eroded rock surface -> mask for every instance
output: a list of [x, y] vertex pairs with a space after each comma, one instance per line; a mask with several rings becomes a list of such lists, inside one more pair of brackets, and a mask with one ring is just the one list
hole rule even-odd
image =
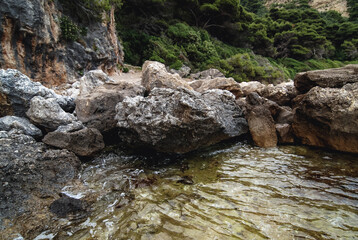
[[276, 85], [271, 84], [265, 87], [260, 93], [261, 96], [275, 102], [281, 106], [290, 106], [291, 104], [292, 99], [294, 99], [298, 94], [298, 93], [294, 85], [293, 81], [289, 82], [287, 82]]
[[221, 78], [225, 77], [223, 73], [221, 73], [218, 69], [214, 69], [213, 68], [200, 72], [193, 74], [190, 75], [191, 78], [194, 79], [198, 80], [203, 79], [208, 79]]
[[197, 80], [190, 82], [190, 85], [194, 90], [202, 93], [208, 90], [215, 89], [227, 90], [234, 94], [236, 98], [237, 97], [242, 97], [243, 93], [239, 84], [232, 78], [230, 78], [220, 77], [220, 78]]
[[15, 116], [5, 116], [7, 117], [0, 118], [0, 131], [9, 131], [13, 129], [19, 130], [20, 131], [24, 134], [32, 137], [36, 139], [41, 138], [42, 134], [41, 130], [31, 123], [28, 119]]
[[206, 146], [219, 142], [225, 139], [239, 136], [247, 132], [247, 123], [243, 116], [243, 112], [235, 102], [235, 97], [230, 92], [221, 90], [210, 90], [203, 93], [200, 93], [183, 88], [177, 90], [161, 88], [156, 88], [151, 91], [149, 96], [145, 98], [140, 96], [132, 98], [126, 98], [116, 106], [118, 125], [121, 139], [129, 145], [142, 145], [153, 148], [158, 151], [163, 152], [185, 153]]

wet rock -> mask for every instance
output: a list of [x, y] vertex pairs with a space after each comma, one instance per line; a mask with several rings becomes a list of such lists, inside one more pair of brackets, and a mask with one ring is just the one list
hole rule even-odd
[[292, 127], [290, 124], [285, 123], [283, 124], [277, 124], [275, 125], [277, 133], [279, 143], [283, 144], [286, 143], [294, 143], [294, 135]]
[[247, 123], [243, 117], [243, 111], [235, 104], [235, 98], [230, 92], [221, 90], [210, 90], [203, 93], [200, 93], [183, 88], [176, 90], [160, 88], [154, 88], [147, 98], [142, 97], [126, 98], [116, 106], [118, 125], [121, 139], [129, 145], [142, 145], [153, 148], [160, 152], [166, 152], [183, 153], [216, 143], [229, 138], [239, 136], [247, 132]]
[[86, 95], [91, 93], [95, 88], [104, 84], [107, 83], [113, 82], [114, 81], [110, 79], [107, 74], [106, 74], [101, 70], [95, 70], [87, 72], [81, 79], [80, 77], [80, 88], [79, 86], [80, 91], [80, 95]]
[[259, 82], [255, 81], [252, 81], [248, 82], [243, 82], [239, 83], [241, 89], [243, 93], [243, 96], [248, 96], [250, 93], [255, 92], [261, 95], [261, 93], [265, 88], [266, 86], [263, 84]]
[[61, 218], [66, 218], [68, 215], [73, 214], [71, 215], [78, 214], [85, 214], [86, 212], [86, 203], [79, 199], [72, 198], [65, 195], [65, 196], [62, 197], [54, 201], [49, 207], [51, 212]]
[[266, 98], [275, 102], [281, 106], [291, 106], [291, 100], [295, 98], [296, 97], [298, 93], [294, 85], [293, 81], [290, 82], [284, 83], [283, 83], [276, 85], [275, 86], [271, 84], [267, 86], [262, 90], [261, 91], [261, 96]]
[[191, 71], [191, 68], [185, 65], [183, 65], [179, 70], [171, 69], [170, 68], [170, 73], [174, 74], [178, 74], [179, 76], [183, 78], [184, 77], [188, 77]]
[[26, 114], [29, 118], [35, 125], [43, 127], [51, 131], [56, 130], [59, 126], [66, 125], [72, 122], [77, 120], [75, 116], [71, 114], [64, 111], [60, 106], [55, 98], [46, 99], [39, 96], [33, 97], [30, 103], [30, 107]]
[[240, 97], [244, 94], [241, 90], [240, 86], [233, 78], [229, 78], [221, 77], [223, 78], [218, 78], [201, 80], [197, 80], [190, 82], [190, 86], [196, 91], [203, 93], [204, 92], [211, 89], [216, 89], [227, 90], [234, 94], [236, 98], [237, 97]]
[[183, 87], [192, 90], [192, 87], [184, 80], [177, 74], [172, 74], [168, 72], [167, 71], [165, 65], [161, 63], [157, 62], [150, 61], [146, 61], [143, 65], [142, 69], [142, 84], [146, 89], [149, 93], [153, 88], [165, 88], [176, 89], [179, 87]]
[[57, 131], [48, 133], [44, 138], [43, 142], [50, 146], [69, 150], [73, 152], [79, 156], [90, 156], [99, 151], [103, 149], [105, 146], [103, 139], [103, 137], [100, 132], [96, 129], [90, 128], [86, 128], [76, 131], [65, 132], [69, 129], [64, 129], [64, 126]]
[[207, 70], [193, 74], [190, 75], [190, 78], [198, 80], [203, 79], [210, 79], [219, 78], [223, 78], [225, 77], [223, 73], [222, 73], [217, 69], [209, 69]]
[[83, 122], [86, 126], [91, 128], [95, 128], [102, 132], [109, 131], [116, 128], [117, 121], [115, 119], [115, 106], [126, 97], [144, 96], [145, 88], [138, 85], [125, 82], [120, 82], [117, 84], [106, 84], [99, 87], [89, 95], [84, 95], [79, 96], [76, 100], [76, 111], [78, 119]]
[[[45, 144], [37, 142], [31, 137], [27, 135], [8, 132], [0, 131], [0, 184], [0, 219], [8, 218], [12, 219], [23, 214], [30, 214], [46, 207], [41, 202], [36, 199], [45, 199], [57, 196], [63, 186], [77, 176], [80, 165], [79, 159], [72, 153], [66, 150], [51, 150], [47, 148]], [[30, 207], [33, 202], [39, 208], [34, 208]]]
[[7, 117], [0, 118], [0, 131], [9, 131], [12, 129], [16, 129], [21, 130], [23, 134], [28, 135], [37, 139], [42, 137], [42, 133], [41, 130], [34, 125], [27, 119], [14, 116], [5, 116]]
[[303, 144], [315, 146], [328, 147], [337, 150], [358, 153], [358, 95], [358, 83], [344, 85], [344, 88], [327, 88], [315, 87], [310, 90], [302, 99], [295, 110], [295, 114], [294, 118], [293, 127], [295, 135], [300, 138]]
[[299, 92], [304, 93], [308, 92], [312, 87], [318, 86], [324, 88], [330, 87], [331, 88], [342, 88], [345, 84], [358, 82], [358, 64], [354, 64], [339, 68], [311, 71], [297, 74], [295, 78], [295, 85]]

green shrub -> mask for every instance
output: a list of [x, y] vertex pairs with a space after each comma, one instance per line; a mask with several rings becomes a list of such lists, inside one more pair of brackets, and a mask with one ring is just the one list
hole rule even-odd
[[80, 28], [66, 16], [64, 16], [60, 18], [60, 22], [61, 36], [62, 39], [70, 41], [74, 41], [78, 39], [80, 35]]

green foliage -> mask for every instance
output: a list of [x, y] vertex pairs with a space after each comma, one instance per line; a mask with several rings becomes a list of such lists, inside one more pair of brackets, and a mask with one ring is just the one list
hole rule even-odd
[[344, 41], [343, 45], [342, 43], [342, 48], [344, 52], [345, 56], [345, 58], [351, 60], [358, 59], [358, 39], [353, 39], [350, 41]]
[[60, 18], [60, 24], [61, 34], [61, 38], [68, 41], [74, 41], [78, 40], [81, 35], [86, 35], [87, 33], [87, 29], [85, 28], [77, 27], [79, 26], [72, 21], [66, 16], [64, 16]]

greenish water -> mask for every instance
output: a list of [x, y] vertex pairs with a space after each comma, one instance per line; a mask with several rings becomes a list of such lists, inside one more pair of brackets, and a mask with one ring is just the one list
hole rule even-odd
[[92, 214], [81, 223], [70, 223], [67, 229], [57, 233], [57, 239], [278, 239], [358, 239], [358, 156], [303, 147], [284, 146], [271, 149], [262, 149], [243, 143], [230, 144], [226, 143], [185, 157], [149, 158], [125, 154], [119, 151], [105, 154], [85, 166], [80, 179], [86, 183], [89, 190], [97, 194]]

